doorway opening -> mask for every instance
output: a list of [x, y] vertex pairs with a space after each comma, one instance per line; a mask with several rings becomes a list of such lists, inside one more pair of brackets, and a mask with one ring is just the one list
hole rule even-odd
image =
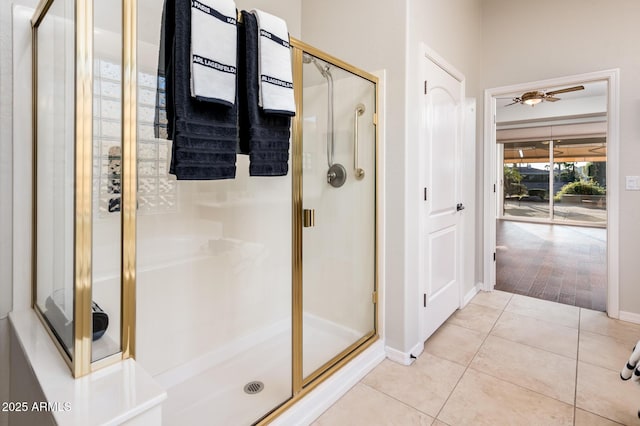
[[[617, 71], [613, 70], [486, 90], [485, 181], [493, 191], [490, 201], [485, 207], [485, 290], [494, 288], [591, 309], [606, 310], [610, 316], [618, 316], [617, 259], [612, 252], [617, 248], [617, 222], [614, 214], [617, 210], [617, 179], [614, 172], [617, 168]], [[533, 96], [537, 98], [534, 103], [527, 102]]]

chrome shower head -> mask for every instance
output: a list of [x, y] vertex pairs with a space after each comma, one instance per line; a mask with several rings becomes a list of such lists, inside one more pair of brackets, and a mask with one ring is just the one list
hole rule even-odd
[[320, 65], [314, 56], [311, 55], [307, 53], [303, 53], [303, 63], [307, 64], [312, 63], [313, 63], [324, 78], [332, 78], [330, 71], [330, 66], [325, 64], [324, 66]]

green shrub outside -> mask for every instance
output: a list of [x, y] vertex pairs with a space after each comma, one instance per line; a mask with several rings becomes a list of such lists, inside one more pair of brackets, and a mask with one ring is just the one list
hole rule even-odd
[[579, 181], [571, 182], [565, 185], [558, 191], [554, 197], [554, 201], [559, 202], [561, 201], [561, 195], [606, 195], [606, 189], [602, 187], [596, 182], [591, 180], [589, 181]]

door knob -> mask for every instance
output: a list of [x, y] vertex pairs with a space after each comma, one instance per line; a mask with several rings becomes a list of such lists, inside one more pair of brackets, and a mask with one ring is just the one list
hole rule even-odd
[[458, 203], [456, 206], [456, 211], [460, 211], [465, 209], [465, 207], [462, 203]]

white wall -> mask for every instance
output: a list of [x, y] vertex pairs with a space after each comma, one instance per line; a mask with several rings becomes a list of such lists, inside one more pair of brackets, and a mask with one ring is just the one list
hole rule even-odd
[[422, 84], [419, 75], [419, 43], [424, 42], [467, 76], [467, 96], [481, 98], [480, 76], [481, 4], [480, 0], [430, 1], [378, 1], [373, 4], [364, 0], [345, 2], [333, 0], [322, 2], [302, 1], [302, 40], [367, 71], [387, 69], [387, 86], [385, 150], [387, 203], [385, 207], [387, 245], [386, 243], [385, 333], [387, 346], [405, 352], [419, 343], [418, 316], [418, 292], [417, 227], [416, 204], [420, 193], [413, 186], [417, 181], [418, 165], [414, 160], [417, 149], [418, 124], [417, 116]]
[[[637, 254], [640, 249], [640, 225], [634, 212], [640, 210], [640, 193], [624, 191], [624, 175], [640, 175], [640, 148], [638, 144], [640, 137], [640, 96], [640, 57], [637, 53], [637, 43], [640, 38], [640, 28], [637, 24], [637, 18], [640, 14], [640, 3], [634, 0], [614, 0], [605, 2], [576, 0], [557, 1], [551, 0], [540, 0], [533, 2], [505, 0], [485, 0], [483, 4], [483, 60], [482, 87], [488, 88], [615, 68], [620, 68], [620, 167], [619, 171], [620, 191], [619, 226], [621, 230], [619, 250], [620, 256], [620, 311], [640, 314], [640, 289], [637, 285], [637, 278], [640, 274], [640, 265], [637, 261]], [[532, 17], [544, 17], [544, 24], [534, 31], [524, 28], [524, 24]]]
[[[386, 70], [386, 103], [385, 132], [386, 194], [385, 219], [388, 225], [385, 231], [387, 242], [385, 265], [385, 333], [388, 345], [398, 348], [405, 347], [403, 309], [405, 278], [404, 209], [397, 207], [404, 205], [405, 135], [404, 104], [405, 78], [405, 39], [406, 1], [378, 0], [374, 6], [367, 0], [348, 1], [332, 0], [322, 2], [302, 0], [302, 41], [307, 43], [366, 71]], [[388, 31], [390, 25], [396, 31]]]

